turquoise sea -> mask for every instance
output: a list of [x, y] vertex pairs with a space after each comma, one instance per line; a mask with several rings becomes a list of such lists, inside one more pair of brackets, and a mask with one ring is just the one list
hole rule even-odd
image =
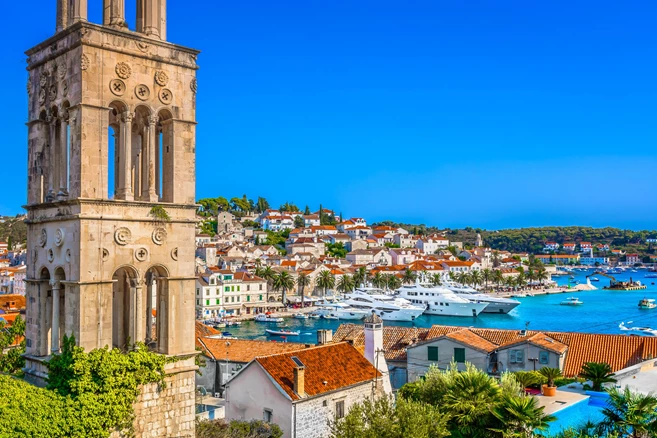
[[[615, 291], [603, 290], [602, 287], [609, 284], [609, 279], [603, 276], [595, 275], [601, 280], [592, 284], [600, 289], [593, 291], [571, 292], [520, 298], [521, 304], [507, 315], [493, 314], [481, 314], [477, 317], [458, 317], [422, 316], [412, 323], [389, 322], [390, 325], [428, 327], [436, 324], [508, 329], [523, 329], [553, 331], [573, 331], [615, 334], [637, 332], [622, 332], [618, 327], [622, 321], [631, 326], [642, 326], [657, 328], [657, 309], [645, 310], [638, 309], [638, 302], [644, 297], [657, 299], [657, 278], [643, 278], [648, 271], [640, 268], [637, 273], [628, 271], [614, 276], [618, 280], [638, 280], [647, 285], [649, 289], [637, 291]], [[284, 328], [300, 332], [299, 336], [288, 337], [290, 342], [316, 343], [316, 329], [331, 329], [335, 331], [339, 325], [354, 321], [324, 320], [306, 320], [286, 319], [284, 323], [276, 324], [247, 321], [240, 327], [231, 327], [224, 329], [239, 338], [283, 340], [280, 338], [267, 336], [264, 331], [267, 327]], [[579, 307], [562, 306], [558, 303], [570, 296], [576, 296], [585, 303]], [[592, 273], [592, 269], [587, 272], [577, 271], [573, 272], [576, 281], [586, 283], [586, 275]], [[568, 276], [554, 277], [559, 285], [568, 285]]]

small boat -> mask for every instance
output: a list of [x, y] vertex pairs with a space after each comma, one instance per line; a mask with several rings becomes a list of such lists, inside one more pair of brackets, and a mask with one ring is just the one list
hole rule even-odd
[[575, 279], [575, 276], [574, 275], [570, 275], [569, 278], [570, 279]]
[[259, 322], [274, 323], [279, 323], [284, 322], [284, 318], [277, 318], [264, 314], [259, 314], [255, 317], [255, 321]]
[[266, 329], [265, 331], [268, 335], [273, 336], [299, 336], [300, 332], [299, 331], [281, 330], [272, 330]]
[[594, 282], [598, 282], [600, 281], [599, 278], [595, 277], [591, 277], [590, 276], [589, 281]]
[[302, 313], [298, 313], [294, 315], [295, 320], [296, 319], [301, 319], [303, 320], [308, 319], [308, 315]]
[[225, 328], [226, 326], [226, 324], [224, 323], [218, 323], [214, 325], [214, 328], [217, 329]]
[[[636, 331], [643, 334], [650, 336], [657, 336], [657, 330], [653, 329], [649, 327], [627, 327], [623, 321], [619, 325], [619, 329], [625, 331]], [[630, 324], [634, 321], [628, 321], [628, 324]]]
[[657, 273], [648, 273], [643, 276], [646, 278], [657, 278]]
[[231, 337], [233, 336], [232, 333], [228, 332], [222, 332], [222, 336], [227, 337]]
[[655, 303], [655, 299], [649, 299], [645, 298], [639, 301], [638, 307], [641, 309], [652, 309], [657, 307], [657, 304]]
[[323, 315], [323, 318], [329, 320], [336, 320], [340, 319], [336, 316], [331, 314], [330, 314]]
[[314, 313], [312, 313], [308, 315], [309, 318], [314, 319], [320, 319], [321, 317], [321, 315]]
[[584, 304], [584, 303], [577, 298], [575, 297], [570, 297], [565, 300], [560, 302], [561, 305], [576, 306]]

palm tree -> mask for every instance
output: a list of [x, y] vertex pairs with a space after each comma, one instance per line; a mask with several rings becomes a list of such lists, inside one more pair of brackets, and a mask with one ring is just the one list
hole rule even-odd
[[607, 363], [595, 362], [585, 362], [579, 375], [578, 376], [592, 382], [592, 387], [593, 391], [602, 391], [602, 385], [605, 383], [617, 382], [612, 376], [614, 376], [611, 366]]
[[316, 284], [321, 288], [323, 288], [323, 299], [326, 295], [327, 290], [334, 287], [336, 282], [335, 277], [330, 270], [324, 270], [319, 273], [318, 278]]
[[503, 281], [506, 286], [511, 288], [515, 288], [516, 286], [516, 280], [514, 277], [510, 276], [505, 278], [504, 277]]
[[521, 289], [525, 287], [527, 285], [527, 281], [524, 273], [519, 273], [515, 280], [516, 285]]
[[544, 267], [541, 266], [538, 270], [536, 276], [537, 280], [539, 280], [541, 285], [543, 285], [544, 280], [547, 280], [549, 276], [549, 275]]
[[513, 375], [523, 388], [527, 388], [532, 386], [537, 385], [542, 383], [544, 378], [541, 374], [535, 371], [520, 371], [512, 373]]
[[354, 290], [354, 284], [355, 284], [352, 276], [346, 275], [344, 275], [338, 280], [337, 285], [337, 289], [344, 294], [350, 292]]
[[297, 286], [301, 286], [301, 306], [303, 309], [304, 305], [305, 288], [310, 285], [311, 281], [311, 279], [309, 275], [305, 273], [301, 273], [298, 275], [297, 282]]
[[403, 281], [396, 276], [392, 274], [386, 274], [384, 276], [386, 287], [390, 290], [395, 290], [401, 287]]
[[500, 288], [500, 286], [504, 281], [504, 276], [501, 270], [497, 269], [493, 271], [493, 280]]
[[457, 274], [457, 280], [460, 284], [465, 285], [469, 284], [470, 280], [470, 275], [466, 272], [464, 271]]
[[606, 407], [601, 411], [605, 417], [599, 426], [601, 434], [611, 434], [615, 433], [622, 437], [635, 438], [647, 438], [657, 436], [657, 396], [650, 394], [633, 393], [627, 385], [623, 391], [613, 388], [608, 389], [609, 397]]
[[386, 286], [386, 282], [383, 276], [380, 272], [378, 272], [373, 276], [371, 281], [373, 286], [377, 288], [383, 288]]
[[482, 281], [482, 277], [481, 273], [477, 270], [475, 270], [470, 273], [470, 281], [471, 283], [475, 288], [480, 285]]
[[562, 376], [562, 371], [558, 368], [544, 367], [539, 370], [539, 373], [547, 379], [547, 387], [555, 387], [555, 379]]
[[273, 286], [275, 290], [282, 290], [282, 303], [286, 306], [286, 294], [287, 290], [294, 288], [295, 284], [295, 279], [291, 276], [289, 272], [283, 271], [274, 278], [273, 282]]
[[450, 280], [454, 282], [458, 281], [457, 280], [457, 274], [455, 272], [451, 271], [450, 271], [448, 275]]
[[526, 277], [529, 283], [534, 282], [532, 281], [536, 280], [536, 271], [535, 271], [531, 268], [527, 270]]
[[353, 275], [353, 280], [356, 287], [363, 285], [366, 281], [368, 276], [368, 271], [367, 273], [366, 267], [362, 266], [363, 267], [359, 267]]
[[430, 278], [431, 285], [434, 286], [440, 286], [442, 283], [442, 278], [440, 274], [433, 274]]
[[269, 291], [272, 289], [274, 280], [277, 275], [276, 271], [275, 271], [269, 266], [267, 266], [261, 271], [259, 276], [267, 281], [267, 302], [269, 302]]
[[417, 274], [409, 268], [407, 268], [404, 273], [403, 276], [402, 280], [404, 284], [411, 284], [415, 282], [417, 278]]
[[485, 289], [488, 289], [488, 284], [493, 278], [493, 272], [488, 268], [487, 268], [482, 271], [482, 278], [485, 284]]
[[502, 427], [490, 430], [503, 434], [506, 437], [534, 437], [536, 431], [546, 431], [549, 427], [549, 423], [556, 420], [554, 416], [544, 414], [544, 406], [539, 406], [537, 398], [524, 396], [507, 395], [503, 399], [502, 403], [494, 407], [492, 410], [493, 415], [500, 421]]

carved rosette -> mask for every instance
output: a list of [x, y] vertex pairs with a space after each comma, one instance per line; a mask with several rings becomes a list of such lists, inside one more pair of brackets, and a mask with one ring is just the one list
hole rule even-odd
[[59, 228], [55, 231], [54, 242], [57, 247], [61, 247], [63, 245], [65, 236], [65, 230], [61, 228]]
[[67, 65], [65, 60], [60, 60], [60, 61], [57, 65], [57, 73], [60, 80], [65, 78], [67, 71]]
[[135, 259], [138, 261], [142, 262], [147, 260], [148, 256], [148, 251], [146, 248], [142, 247], [142, 248], [137, 249], [134, 254]]
[[132, 71], [130, 65], [125, 62], [121, 62], [116, 65], [115, 70], [116, 73], [119, 78], [124, 79], [128, 79], [131, 75]]
[[172, 103], [173, 99], [172, 93], [170, 89], [163, 88], [159, 91], [158, 96], [161, 102], [166, 105], [170, 105]]
[[39, 240], [39, 245], [44, 248], [47, 243], [47, 232], [45, 228], [43, 228], [40, 233]]
[[177, 247], [173, 249], [172, 248], [171, 254], [171, 258], [175, 261], [179, 260], [178, 259], [178, 249]]
[[197, 92], [198, 85], [197, 80], [195, 77], [191, 82], [190, 85], [191, 90], [195, 93]]
[[163, 71], [162, 70], [158, 70], [155, 74], [155, 82], [160, 86], [166, 86], [168, 83], [169, 78], [167, 74]]
[[51, 101], [53, 101], [57, 98], [58, 92], [57, 86], [56, 84], [52, 84], [49, 89], [49, 97]]
[[127, 227], [121, 227], [117, 229], [116, 230], [114, 235], [115, 241], [118, 245], [124, 246], [131, 242], [132, 237], [131, 232]]
[[87, 55], [85, 54], [84, 53], [81, 57], [81, 70], [83, 71], [87, 70], [90, 64], [90, 61]]
[[165, 229], [161, 227], [157, 227], [153, 232], [152, 235], [152, 239], [155, 244], [160, 245], [164, 244], [166, 241], [167, 237], [167, 233]]
[[126, 85], [122, 80], [118, 79], [113, 79], [112, 81], [111, 79], [109, 86], [110, 86], [110, 90], [113, 94], [117, 96], [121, 96], [125, 93], [126, 89]]
[[140, 84], [135, 87], [135, 94], [137, 98], [143, 101], [147, 100], [150, 96], [150, 89], [144, 84]]

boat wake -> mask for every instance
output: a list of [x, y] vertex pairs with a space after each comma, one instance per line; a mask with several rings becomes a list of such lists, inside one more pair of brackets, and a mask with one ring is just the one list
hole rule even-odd
[[[625, 331], [635, 331], [639, 333], [643, 334], [647, 336], [653, 336], [657, 337], [657, 330], [647, 327], [627, 327], [623, 321], [619, 325], [619, 329]], [[631, 324], [634, 322], [632, 321], [628, 321], [627, 324]]]

